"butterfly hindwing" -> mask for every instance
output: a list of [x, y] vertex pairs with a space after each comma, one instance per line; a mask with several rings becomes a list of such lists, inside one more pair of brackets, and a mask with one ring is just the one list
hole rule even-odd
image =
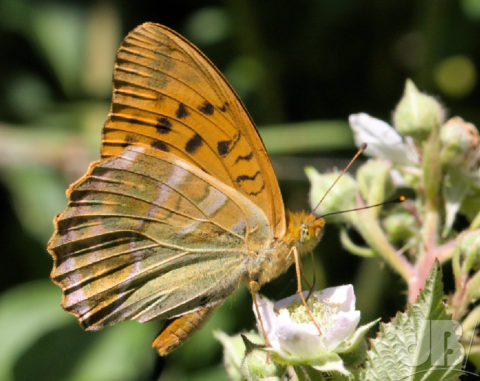
[[202, 306], [216, 305], [232, 292], [245, 274], [247, 261], [253, 249], [265, 248], [273, 238], [264, 212], [240, 193], [200, 170], [191, 164], [170, 154], [132, 146], [117, 156], [93, 164], [85, 175], [68, 190], [69, 203], [65, 211], [56, 218], [56, 230], [48, 246], [55, 262], [51, 277], [63, 290], [63, 307], [75, 315], [86, 329], [95, 329], [127, 319], [146, 321], [156, 318], [169, 318], [194, 311]]
[[144, 23], [128, 34], [118, 51], [114, 72], [114, 85], [111, 109], [103, 130], [102, 157], [119, 155], [126, 146], [143, 146], [170, 153], [191, 163], [200, 169], [212, 175], [227, 185], [236, 189], [262, 209], [269, 220], [272, 232], [278, 238], [285, 232], [285, 220], [283, 202], [276, 178], [269, 157], [252, 121], [240, 100], [223, 76], [208, 59], [194, 46], [172, 30], [158, 24]]

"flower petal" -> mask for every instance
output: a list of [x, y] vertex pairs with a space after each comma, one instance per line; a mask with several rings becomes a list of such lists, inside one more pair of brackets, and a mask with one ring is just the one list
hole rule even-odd
[[266, 335], [270, 345], [273, 349], [279, 350], [280, 346], [276, 332], [277, 321], [278, 319], [276, 314], [274, 311], [272, 302], [265, 298], [262, 298], [258, 293], [256, 295], [259, 311], [265, 332], [262, 331], [262, 327], [254, 303], [253, 306], [253, 311], [257, 321], [257, 329], [262, 336], [264, 332]]
[[[311, 307], [316, 320], [322, 330], [322, 334], [319, 333], [315, 324], [306, 317], [302, 316], [304, 308], [300, 305], [301, 299], [299, 295], [295, 294], [274, 304], [256, 295], [262, 320], [270, 346], [267, 350], [276, 356], [277, 360], [287, 364], [302, 364], [321, 365], [330, 354], [335, 354], [337, 347], [349, 347], [344, 342], [354, 334], [360, 319], [360, 311], [355, 310], [355, 296], [353, 286], [348, 284], [315, 292], [308, 303]], [[307, 297], [309, 291], [304, 291], [303, 295]], [[257, 315], [257, 326], [261, 329]], [[255, 315], [258, 314], [254, 308]]]
[[355, 309], [355, 305], [356, 299], [354, 293], [353, 285], [349, 284], [333, 287], [327, 288], [317, 293], [321, 301], [338, 305], [341, 311], [351, 311]]
[[351, 114], [349, 120], [350, 125], [354, 134], [355, 143], [359, 148], [364, 142], [368, 143], [368, 147], [365, 153], [366, 155], [380, 158], [390, 160], [401, 165], [413, 165], [418, 161], [411, 149], [410, 145], [405, 144], [402, 136], [398, 134], [394, 128], [387, 123], [379, 119], [374, 118], [365, 113]]
[[335, 317], [335, 321], [328, 331], [324, 333], [323, 340], [324, 344], [328, 350], [333, 350], [337, 348], [339, 344], [349, 337], [354, 333], [357, 326], [360, 320], [360, 311], [351, 311], [349, 312], [339, 312]]
[[279, 319], [277, 320], [276, 333], [281, 348], [298, 359], [309, 359], [312, 355], [320, 350], [324, 350], [323, 339], [319, 334], [313, 322], [309, 323], [296, 323], [291, 320], [289, 313], [286, 309], [282, 309], [278, 315]]

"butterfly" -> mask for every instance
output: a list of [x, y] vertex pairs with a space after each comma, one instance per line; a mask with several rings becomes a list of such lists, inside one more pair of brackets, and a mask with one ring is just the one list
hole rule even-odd
[[54, 261], [51, 278], [62, 290], [62, 307], [77, 318], [84, 330], [95, 330], [129, 319], [145, 322], [155, 319], [167, 320], [153, 344], [161, 356], [166, 355], [186, 341], [230, 294], [241, 284], [247, 285], [254, 296], [261, 286], [285, 272], [303, 254], [311, 252], [320, 239], [325, 221], [307, 212], [286, 213], [279, 187], [269, 156], [252, 120], [238, 96], [220, 72], [198, 48], [174, 31], [160, 24], [144, 23], [130, 32], [119, 47], [114, 67], [112, 104], [102, 132], [101, 159], [91, 164], [85, 175], [70, 186], [66, 193], [68, 200], [67, 208], [54, 219], [54, 231], [47, 248]]

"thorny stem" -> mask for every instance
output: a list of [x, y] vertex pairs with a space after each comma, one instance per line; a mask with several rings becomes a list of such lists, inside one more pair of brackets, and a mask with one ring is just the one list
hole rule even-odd
[[408, 281], [409, 288], [408, 293], [409, 302], [413, 303], [417, 297], [420, 289], [424, 287], [425, 282], [437, 256], [438, 235], [440, 223], [439, 208], [440, 210], [440, 201], [439, 196], [442, 173], [439, 157], [440, 147], [440, 141], [438, 137], [438, 128], [434, 127], [431, 132], [430, 135], [423, 148], [423, 161], [422, 165], [423, 171], [423, 180], [425, 203], [425, 212], [424, 223], [422, 233], [422, 240], [418, 256], [415, 267], [415, 276]]
[[423, 287], [437, 256], [437, 246], [438, 228], [440, 219], [437, 211], [433, 206], [427, 202], [423, 233], [422, 245], [415, 268], [415, 276], [409, 280], [409, 287], [408, 296], [409, 302], [414, 302], [421, 288]]
[[452, 239], [452, 240], [449, 241], [438, 247], [437, 248], [436, 258], [439, 260], [440, 264], [442, 264], [446, 262], [452, 258], [455, 252], [455, 249], [456, 241]]

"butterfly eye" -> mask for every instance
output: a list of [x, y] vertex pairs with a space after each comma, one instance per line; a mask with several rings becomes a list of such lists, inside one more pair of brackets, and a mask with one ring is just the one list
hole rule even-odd
[[300, 242], [304, 242], [309, 236], [309, 227], [304, 224], [303, 223], [300, 227]]

